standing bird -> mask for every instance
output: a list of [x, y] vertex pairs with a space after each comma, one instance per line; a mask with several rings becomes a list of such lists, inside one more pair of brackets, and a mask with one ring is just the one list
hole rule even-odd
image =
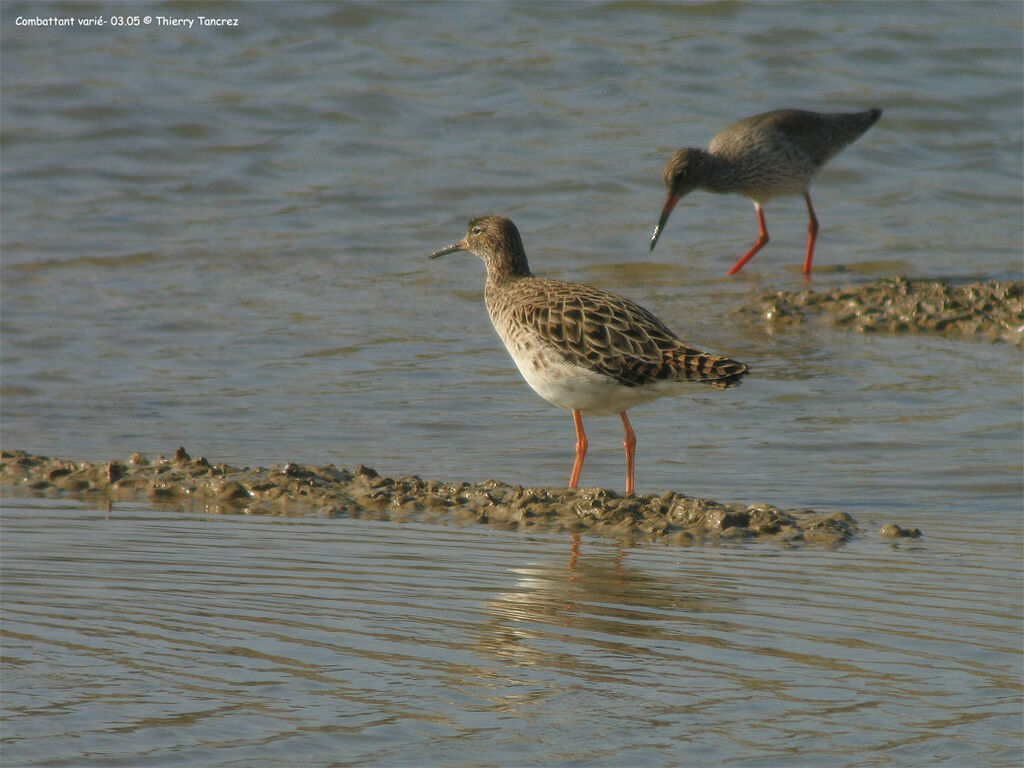
[[669, 193], [651, 239], [650, 250], [654, 248], [667, 219], [679, 200], [694, 189], [702, 188], [715, 193], [739, 193], [753, 200], [759, 225], [759, 238], [753, 246], [729, 271], [729, 275], [736, 274], [769, 240], [761, 203], [781, 195], [803, 194], [809, 214], [808, 242], [803, 272], [809, 278], [818, 224], [808, 191], [811, 180], [827, 161], [867, 131], [880, 118], [881, 110], [872, 109], [864, 112], [827, 114], [796, 110], [778, 110], [742, 119], [725, 128], [713, 138], [708, 150], [689, 148], [676, 151], [666, 165], [662, 175]]
[[486, 268], [485, 302], [494, 328], [528, 384], [544, 399], [572, 412], [576, 433], [576, 456], [568, 488], [576, 488], [588, 444], [582, 425], [582, 414], [601, 415], [619, 413], [625, 430], [626, 494], [634, 493], [634, 460], [636, 439], [626, 415], [627, 408], [684, 390], [688, 384], [701, 383], [723, 389], [737, 385], [748, 370], [745, 364], [687, 346], [651, 312], [628, 300], [588, 285], [532, 276], [519, 232], [511, 220], [497, 215], [471, 219], [464, 238], [429, 255], [431, 259], [460, 250], [469, 251], [481, 258]]

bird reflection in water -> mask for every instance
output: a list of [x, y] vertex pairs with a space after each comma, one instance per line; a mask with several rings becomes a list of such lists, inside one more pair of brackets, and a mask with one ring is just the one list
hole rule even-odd
[[607, 650], [620, 649], [632, 653], [637, 642], [646, 643], [652, 640], [678, 641], [680, 635], [666, 631], [666, 626], [675, 626], [689, 614], [721, 610], [715, 607], [735, 599], [729, 586], [694, 574], [685, 580], [661, 578], [647, 570], [631, 566], [627, 556], [629, 550], [623, 546], [609, 547], [603, 542], [585, 548], [578, 533], [571, 536], [568, 560], [562, 559], [538, 562], [513, 569], [514, 585], [483, 605], [483, 610], [492, 618], [484, 624], [479, 646], [481, 651], [511, 664], [532, 665], [540, 664], [579, 670], [599, 664], [599, 659], [587, 654], [595, 643]]

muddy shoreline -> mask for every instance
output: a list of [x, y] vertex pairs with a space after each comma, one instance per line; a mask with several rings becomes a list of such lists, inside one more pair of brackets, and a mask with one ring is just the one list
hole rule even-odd
[[[66, 460], [7, 450], [0, 453], [0, 484], [14, 494], [52, 497], [67, 495], [100, 501], [146, 501], [161, 506], [215, 513], [303, 515], [490, 525], [509, 530], [577, 533], [587, 531], [633, 541], [657, 541], [682, 545], [742, 540], [770, 540], [789, 547], [809, 545], [835, 547], [855, 537], [860, 529], [855, 519], [844, 512], [825, 515], [809, 510], [784, 510], [768, 504], [730, 504], [673, 493], [624, 497], [605, 489], [526, 488], [491, 480], [476, 484], [429, 481], [415, 476], [388, 478], [363, 465], [353, 470], [293, 463], [255, 468], [229, 466], [193, 458], [181, 447], [174, 456], [151, 459], [137, 453], [127, 459], [98, 462]], [[877, 533], [886, 538], [917, 538], [921, 532], [889, 523]]]
[[1017, 281], [993, 281], [959, 284], [941, 280], [913, 280], [902, 277], [884, 277], [867, 284], [843, 287], [823, 292], [813, 290], [766, 292], [757, 297], [750, 306], [737, 311], [742, 317], [760, 319], [772, 333], [806, 324], [810, 318], [821, 318], [832, 326], [847, 327], [862, 333], [930, 333], [952, 338], [1003, 342], [1019, 346], [1024, 345], [1024, 283]]
[[[786, 546], [816, 545], [839, 546], [859, 533], [858, 521], [844, 513], [823, 515], [811, 510], [783, 510], [769, 504], [740, 505], [690, 497], [676, 492], [626, 497], [605, 489], [529, 488], [491, 480], [476, 484], [425, 480], [417, 476], [388, 478], [363, 465], [353, 470], [293, 463], [255, 468], [230, 466], [193, 458], [181, 447], [172, 457], [152, 460], [138, 453], [124, 460], [95, 462], [50, 458], [13, 450], [0, 453], [0, 485], [15, 495], [56, 496], [66, 494], [99, 501], [146, 501], [155, 505], [214, 513], [310, 515], [491, 525], [512, 530], [592, 532], [628, 539], [684, 544], [738, 540], [774, 540]], [[772, 334], [817, 318], [862, 332], [933, 333], [949, 337], [1024, 345], [1024, 282], [994, 281], [955, 285], [946, 281], [886, 277], [870, 283], [818, 293], [813, 290], [763, 293], [738, 314], [764, 323]], [[895, 540], [920, 537], [921, 531], [887, 522], [876, 535]]]

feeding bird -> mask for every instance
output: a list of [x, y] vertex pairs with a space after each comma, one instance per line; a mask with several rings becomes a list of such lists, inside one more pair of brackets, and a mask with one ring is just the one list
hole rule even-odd
[[695, 189], [704, 189], [716, 193], [739, 193], [753, 200], [759, 227], [759, 236], [753, 247], [729, 269], [728, 275], [736, 274], [769, 240], [762, 204], [777, 196], [801, 194], [805, 199], [809, 216], [808, 241], [803, 270], [805, 277], [809, 277], [819, 225], [809, 194], [810, 182], [827, 161], [867, 131], [882, 116], [879, 108], [855, 113], [823, 113], [786, 109], [744, 118], [725, 128], [713, 138], [707, 150], [692, 148], [680, 149], [673, 154], [664, 168], [663, 175], [668, 194], [650, 243], [652, 251], [671, 213], [680, 199]]

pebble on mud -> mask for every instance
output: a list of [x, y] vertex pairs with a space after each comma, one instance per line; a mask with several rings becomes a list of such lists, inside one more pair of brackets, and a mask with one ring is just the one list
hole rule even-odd
[[904, 528], [896, 524], [891, 523], [883, 526], [879, 531], [879, 535], [884, 538], [919, 538], [923, 535], [919, 528]]
[[912, 280], [901, 277], [885, 277], [864, 285], [837, 288], [820, 294], [812, 290], [769, 292], [756, 297], [753, 306], [738, 311], [742, 316], [759, 318], [772, 331], [805, 323], [808, 314], [823, 315], [832, 325], [850, 327], [860, 332], [931, 333], [957, 338], [997, 341], [1024, 346], [1024, 283], [1017, 281], [995, 281], [958, 285], [939, 280]]
[[771, 540], [790, 547], [809, 545], [832, 547], [848, 542], [859, 530], [855, 519], [844, 513], [821, 515], [810, 510], [783, 510], [767, 504], [740, 505], [689, 497], [677, 493], [624, 497], [605, 489], [524, 488], [493, 480], [475, 484], [426, 481], [416, 476], [390, 478], [362, 465], [351, 471], [329, 465], [319, 466], [290, 463], [283, 466], [248, 468], [209, 463], [205, 458], [192, 459], [182, 447], [171, 458], [150, 459], [136, 453], [126, 461], [76, 462], [13, 451], [0, 452], [0, 483], [20, 494], [52, 495], [64, 492], [111, 501], [145, 500], [209, 513], [236, 512], [293, 515], [320, 513], [328, 516], [437, 522], [486, 523], [506, 529], [575, 532], [587, 530], [620, 538], [681, 544], [741, 540]]

